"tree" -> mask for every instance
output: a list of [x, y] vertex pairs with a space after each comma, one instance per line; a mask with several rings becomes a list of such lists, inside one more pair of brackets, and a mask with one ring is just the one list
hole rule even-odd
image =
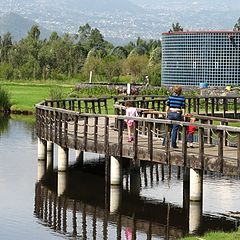
[[108, 42], [104, 41], [104, 38], [100, 31], [96, 28], [91, 28], [91, 27], [88, 23], [84, 25], [79, 27], [78, 34], [80, 43], [85, 47], [87, 51], [91, 51], [89, 50], [96, 46], [104, 47], [107, 43]]
[[183, 27], [177, 22], [176, 24], [172, 23], [172, 29], [168, 30], [171, 32], [176, 32], [183, 31]]
[[9, 54], [11, 49], [13, 45], [12, 41], [12, 37], [10, 33], [8, 31], [6, 34], [5, 33], [1, 39], [0, 52], [0, 59], [2, 63], [5, 62], [5, 63], [9, 63]]
[[122, 60], [115, 56], [108, 56], [104, 58], [103, 65], [103, 70], [106, 77], [109, 82], [112, 82], [113, 78], [116, 77], [118, 79], [121, 73], [122, 67]]
[[233, 31], [240, 31], [240, 16], [237, 22], [234, 26]]
[[135, 55], [139, 56], [147, 54], [147, 51], [145, 47], [141, 46], [139, 46], [135, 47], [130, 53], [129, 56]]
[[124, 63], [124, 69], [126, 74], [131, 74], [132, 78], [132, 81], [135, 82], [138, 78], [142, 78], [145, 75], [147, 67], [148, 59], [149, 58], [145, 55], [140, 56], [136, 55], [130, 55], [132, 56], [128, 56]]
[[155, 65], [160, 63], [161, 61], [161, 51], [160, 47], [155, 48], [152, 52], [151, 52], [148, 66], [151, 67]]
[[127, 57], [128, 53], [126, 49], [124, 47], [120, 46], [118, 46], [114, 47], [110, 52], [109, 55], [112, 56], [116, 56], [118, 58], [122, 59]]

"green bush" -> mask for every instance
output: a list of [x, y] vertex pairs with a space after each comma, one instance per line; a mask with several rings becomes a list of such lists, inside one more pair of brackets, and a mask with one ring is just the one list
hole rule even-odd
[[0, 108], [1, 110], [7, 112], [5, 111], [10, 111], [10, 109], [12, 105], [9, 92], [7, 90], [0, 86]]
[[52, 100], [56, 100], [65, 98], [65, 93], [64, 95], [63, 87], [61, 86], [52, 86], [49, 91], [49, 98]]
[[14, 71], [13, 67], [12, 66], [12, 65], [6, 63], [1, 65], [0, 66], [0, 77], [7, 80], [13, 79]]
[[155, 86], [160, 86], [161, 84], [161, 64], [155, 64], [157, 65], [153, 65], [153, 66], [148, 68], [148, 74], [150, 81], [150, 85]]
[[167, 96], [169, 95], [169, 92], [167, 88], [163, 87], [157, 87], [147, 86], [149, 87], [144, 87], [141, 89], [140, 90], [139, 94], [142, 95], [152, 95]]
[[108, 96], [115, 95], [117, 94], [117, 90], [113, 87], [105, 86], [84, 86], [80, 84], [75, 86], [75, 90], [71, 93], [69, 97], [80, 97], [78, 98], [85, 97], [95, 97]]

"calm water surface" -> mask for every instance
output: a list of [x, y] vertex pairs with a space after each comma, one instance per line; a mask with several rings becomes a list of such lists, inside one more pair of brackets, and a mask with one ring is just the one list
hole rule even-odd
[[[0, 220], [0, 239], [25, 239], [114, 239], [172, 239], [176, 239], [177, 235], [181, 236], [188, 233], [188, 220], [183, 209], [183, 183], [174, 174], [170, 180], [166, 175], [163, 182], [162, 179], [160, 166], [143, 166], [141, 170], [141, 179], [135, 180], [141, 187], [135, 192], [130, 192], [130, 177], [126, 168], [123, 181], [123, 189], [109, 189], [105, 186], [103, 161], [99, 158], [94, 161], [96, 166], [90, 160], [96, 157], [91, 154], [86, 155], [87, 160], [83, 172], [76, 166], [72, 166], [66, 177], [67, 181], [65, 196], [57, 197], [57, 172], [50, 173], [43, 182], [37, 184], [37, 140], [33, 124], [15, 120], [0, 118], [0, 191], [1, 195]], [[239, 191], [240, 183], [238, 179], [205, 175], [204, 180], [203, 221], [202, 232], [209, 228], [214, 229], [218, 228], [228, 230], [233, 229], [237, 222], [222, 217], [227, 211], [240, 211], [240, 195]], [[73, 163], [75, 159], [75, 153], [70, 151], [70, 162]], [[110, 199], [118, 199], [110, 202]]]

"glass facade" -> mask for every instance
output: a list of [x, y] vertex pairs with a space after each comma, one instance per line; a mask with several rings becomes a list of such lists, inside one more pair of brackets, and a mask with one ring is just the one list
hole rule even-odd
[[190, 85], [199, 86], [200, 83], [206, 83], [210, 86], [240, 85], [240, 32], [226, 31], [208, 31], [206, 32], [180, 32], [162, 33], [162, 85]]

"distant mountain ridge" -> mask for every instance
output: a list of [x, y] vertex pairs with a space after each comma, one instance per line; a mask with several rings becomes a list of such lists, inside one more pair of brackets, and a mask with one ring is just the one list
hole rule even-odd
[[[15, 39], [19, 39], [29, 31], [32, 25], [37, 23], [51, 32], [56, 31], [59, 33], [68, 33], [73, 34], [77, 32], [80, 26], [88, 23], [94, 28], [98, 28], [106, 39], [114, 43], [120, 44], [135, 40], [139, 37], [146, 39], [161, 39], [161, 33], [169, 30], [173, 23], [179, 22], [182, 27], [186, 30], [231, 30], [240, 16], [240, 7], [239, 0], [216, 0], [212, 1], [206, 0], [112, 0], [6, 0], [0, 0], [0, 11], [8, 14], [13, 12], [23, 17], [25, 19], [19, 19], [13, 16], [4, 22], [0, 22], [0, 35], [7, 31], [12, 32], [16, 36]], [[41, 30], [41, 38], [45, 37], [44, 30]]]
[[[81, 11], [83, 10], [86, 11], [107, 12], [118, 11], [128, 11], [130, 12], [135, 11], [135, 12], [139, 11], [143, 11], [143, 9], [139, 6], [129, 0], [75, 0], [24, 0], [12, 0], [12, 2], [11, 7], [9, 4], [9, 8], [15, 9], [17, 6], [21, 6], [23, 8], [28, 5], [37, 6], [39, 7], [44, 5], [50, 7], [58, 8], [63, 9], [69, 9]], [[0, 7], [4, 7], [6, 4], [5, 0], [0, 0]]]
[[[37, 23], [31, 20], [25, 18], [17, 14], [13, 13], [8, 13], [10, 14], [5, 14], [0, 17], [0, 34], [1, 36], [7, 33], [8, 32], [10, 32], [12, 37], [13, 37], [13, 40], [17, 41], [21, 39], [26, 36], [27, 36], [27, 34], [30, 30], [33, 25], [38, 25]], [[40, 38], [43, 39], [49, 37], [50, 33], [48, 30], [40, 26], [39, 27], [41, 33]]]

